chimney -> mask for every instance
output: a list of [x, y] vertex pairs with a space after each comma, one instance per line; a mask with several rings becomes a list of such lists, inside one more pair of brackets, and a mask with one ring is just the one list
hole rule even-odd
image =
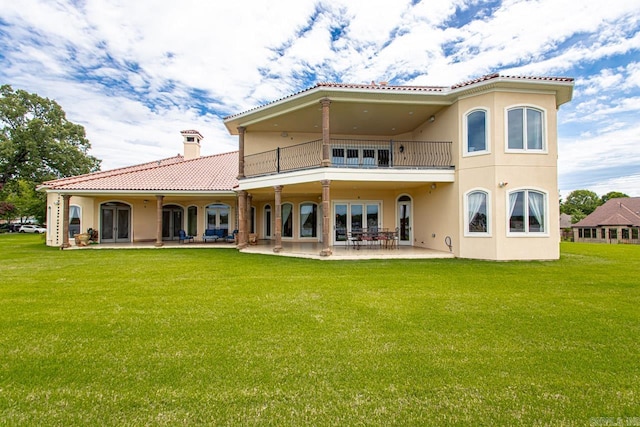
[[200, 157], [200, 141], [204, 138], [197, 130], [185, 130], [180, 132], [183, 137], [184, 151], [184, 159], [186, 160], [195, 159]]

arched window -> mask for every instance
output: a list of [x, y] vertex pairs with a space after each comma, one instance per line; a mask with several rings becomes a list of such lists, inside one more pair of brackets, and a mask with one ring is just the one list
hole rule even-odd
[[300, 237], [305, 238], [313, 237], [317, 237], [317, 204], [313, 203], [302, 203], [300, 206]]
[[466, 115], [466, 137], [465, 154], [479, 154], [488, 152], [487, 114], [486, 110], [474, 110]]
[[290, 203], [284, 203], [281, 205], [282, 219], [282, 237], [287, 237], [292, 238], [293, 236], [293, 205]]
[[489, 198], [487, 192], [480, 190], [470, 191], [466, 196], [466, 223], [465, 234], [474, 235], [486, 235], [490, 233], [489, 222], [489, 212], [488, 205]]
[[81, 234], [81, 207], [74, 205], [69, 206], [69, 237], [73, 237], [77, 234]]
[[544, 115], [543, 111], [535, 108], [527, 107], [510, 108], [507, 112], [507, 139], [508, 143], [507, 150], [528, 151], [541, 151], [545, 150], [544, 132]]
[[522, 233], [526, 234], [533, 233], [546, 233], [547, 194], [538, 191], [525, 189], [509, 193], [508, 207], [509, 211], [509, 227], [508, 229], [510, 233]]

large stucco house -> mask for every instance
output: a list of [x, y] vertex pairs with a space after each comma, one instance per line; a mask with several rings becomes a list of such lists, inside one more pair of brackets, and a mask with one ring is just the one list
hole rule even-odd
[[[200, 236], [206, 228], [224, 226], [238, 229], [237, 244], [242, 249], [251, 237], [271, 242], [276, 253], [288, 242], [320, 244], [320, 255], [329, 256], [338, 248], [347, 244], [352, 233], [370, 230], [396, 230], [397, 244], [451, 252], [457, 257], [499, 260], [559, 258], [557, 159], [557, 109], [572, 98], [573, 79], [552, 77], [512, 77], [495, 74], [448, 87], [393, 86], [383, 82], [359, 85], [326, 82], [262, 106], [223, 119], [229, 133], [238, 136], [239, 152], [207, 157], [186, 154], [191, 144], [197, 152], [202, 136], [196, 131], [183, 132], [186, 156], [164, 160], [167, 166], [148, 164], [108, 173], [104, 172], [44, 183], [48, 196], [49, 222], [48, 245], [67, 245], [71, 224], [78, 215], [83, 228], [93, 227], [103, 231], [122, 220], [129, 226], [120, 241], [155, 240], [158, 245], [175, 237], [175, 230], [183, 229]], [[180, 185], [152, 185], [175, 174]], [[81, 185], [94, 178], [105, 185]], [[114, 236], [122, 229], [116, 225]]]

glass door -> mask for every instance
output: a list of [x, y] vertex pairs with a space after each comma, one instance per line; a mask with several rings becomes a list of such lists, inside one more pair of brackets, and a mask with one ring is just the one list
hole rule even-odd
[[101, 212], [100, 217], [101, 221], [100, 232], [100, 241], [103, 243], [121, 243], [130, 242], [130, 207], [122, 203], [108, 203], [101, 206]]
[[163, 207], [162, 218], [162, 239], [170, 241], [179, 239], [179, 232], [183, 227], [183, 208], [176, 205], [167, 205]]
[[398, 232], [399, 230], [398, 243], [401, 245], [412, 245], [412, 231], [411, 208], [411, 198], [408, 196], [403, 196], [398, 199]]
[[342, 245], [346, 244], [348, 233], [377, 230], [380, 225], [380, 202], [338, 202], [333, 204], [334, 214], [334, 244], [338, 245]]
[[334, 242], [338, 244], [344, 244], [347, 239], [347, 217], [348, 205], [345, 203], [336, 203], [334, 206], [334, 215], [335, 219], [334, 228]]

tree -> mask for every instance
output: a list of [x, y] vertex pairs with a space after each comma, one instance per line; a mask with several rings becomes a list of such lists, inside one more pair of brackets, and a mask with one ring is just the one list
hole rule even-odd
[[588, 190], [573, 190], [567, 197], [565, 201], [561, 206], [561, 212], [574, 216], [576, 215], [580, 216], [581, 215], [586, 216], [592, 213], [596, 208], [602, 204], [602, 201], [595, 192]]
[[626, 198], [630, 197], [626, 194], [621, 192], [614, 191], [612, 191], [602, 196], [601, 199], [603, 204], [610, 199], [617, 198]]
[[11, 185], [12, 190], [7, 193], [6, 201], [14, 206], [13, 217], [12, 219], [19, 218], [21, 222], [25, 222], [29, 218], [35, 218], [38, 223], [44, 223], [46, 220], [46, 194], [35, 190], [36, 184], [22, 179], [17, 181], [17, 185]]
[[8, 221], [12, 220], [16, 216], [15, 213], [16, 209], [14, 205], [12, 203], [4, 201], [0, 201], [0, 219], [2, 219]]
[[41, 183], [48, 180], [92, 172], [99, 170], [100, 160], [87, 154], [91, 146], [85, 135], [84, 128], [67, 120], [65, 113], [55, 101], [21, 90], [14, 91], [9, 85], [1, 85], [0, 90], [0, 191], [7, 185], [20, 179], [33, 183]]

